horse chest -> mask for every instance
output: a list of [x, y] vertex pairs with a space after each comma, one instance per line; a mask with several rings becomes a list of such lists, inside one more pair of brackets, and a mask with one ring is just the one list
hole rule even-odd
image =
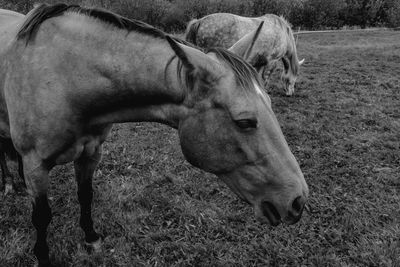
[[96, 150], [97, 147], [100, 146], [103, 140], [100, 137], [96, 136], [83, 136], [78, 139], [75, 143], [58, 155], [57, 156], [55, 160], [55, 164], [58, 165], [66, 164], [67, 163], [75, 160], [84, 154], [86, 156], [90, 156], [94, 154]]

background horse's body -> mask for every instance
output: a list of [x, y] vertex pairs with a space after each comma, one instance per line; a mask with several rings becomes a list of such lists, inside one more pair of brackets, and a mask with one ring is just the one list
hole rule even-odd
[[[23, 14], [15, 12], [8, 10], [0, 9], [0, 57], [5, 54], [5, 50], [9, 49], [10, 46], [12, 41], [15, 37], [19, 27], [23, 21], [25, 16]], [[0, 123], [0, 131], [2, 131], [3, 127]], [[0, 132], [1, 135], [4, 135], [4, 132]], [[5, 108], [2, 105], [1, 108]]]
[[295, 41], [292, 31], [288, 22], [281, 17], [271, 14], [267, 14], [261, 17], [244, 17], [237, 15], [226, 13], [215, 13], [197, 20], [193, 20], [188, 24], [185, 35], [186, 40], [202, 47], [217, 47], [230, 48], [240, 39], [252, 31], [256, 30], [259, 24], [264, 21], [264, 25], [259, 37], [254, 45], [253, 52], [245, 59], [253, 66], [262, 73], [264, 79], [267, 82], [272, 71], [275, 67], [277, 61], [282, 60], [284, 65], [284, 75], [283, 77], [285, 89], [288, 95], [294, 94], [294, 86], [298, 73], [299, 67], [302, 62], [298, 61]]
[[[19, 167], [19, 174], [23, 180], [23, 176], [21, 158], [15, 150], [11, 140], [8, 118], [7, 108], [5, 103], [4, 94], [0, 94], [0, 165], [2, 172], [2, 181], [5, 194], [13, 191], [13, 177], [7, 166], [5, 154], [7, 154], [10, 159], [18, 159]], [[8, 10], [0, 9], [0, 68], [5, 68], [2, 64], [4, 55], [5, 55], [10, 47], [19, 27], [23, 21], [25, 16], [22, 14]], [[3, 72], [0, 72], [0, 87], [5, 78], [1, 76]]]
[[157, 121], [178, 129], [182, 150], [187, 160], [199, 168], [218, 175], [238, 195], [253, 205], [256, 216], [259, 220], [276, 225], [282, 222], [292, 224], [300, 219], [308, 193], [308, 188], [300, 169], [284, 138], [266, 95], [260, 90], [256, 72], [240, 58], [225, 50], [215, 49], [206, 54], [150, 26], [137, 21], [131, 21], [106, 11], [59, 4], [54, 6], [40, 5], [28, 14], [17, 34], [14, 43], [2, 54], [3, 60], [0, 70], [0, 88], [4, 94], [8, 112], [11, 137], [18, 152], [22, 155], [28, 192], [33, 200], [32, 221], [37, 233], [34, 252], [41, 266], [49, 265], [49, 251], [46, 239], [47, 227], [51, 220], [51, 210], [46, 196], [49, 183], [49, 172], [54, 166], [73, 161], [78, 185], [78, 197], [81, 208], [80, 224], [85, 233], [85, 240], [97, 249], [101, 241], [94, 229], [91, 214], [92, 188], [91, 182], [94, 171], [101, 157], [101, 146], [114, 122]]

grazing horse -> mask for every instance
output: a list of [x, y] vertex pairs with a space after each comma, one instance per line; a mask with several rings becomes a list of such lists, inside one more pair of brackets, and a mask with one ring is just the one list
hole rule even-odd
[[[3, 97], [0, 101], [0, 148], [0, 165], [2, 173], [2, 184], [4, 188], [4, 193], [6, 194], [11, 193], [14, 189], [14, 184], [13, 177], [7, 166], [6, 159], [6, 153], [10, 159], [17, 159], [19, 167], [18, 170], [21, 177], [23, 180], [23, 174], [21, 158], [17, 152], [16, 152], [11, 140], [10, 133], [8, 125], [8, 118], [6, 105]], [[8, 10], [0, 9], [0, 54], [2, 54], [2, 50], [6, 48], [15, 36], [16, 32], [16, 28], [23, 20], [25, 16], [22, 14], [12, 11]]]
[[101, 157], [101, 146], [108, 134], [113, 123], [148, 121], [164, 123], [178, 130], [182, 152], [190, 163], [221, 178], [237, 195], [253, 206], [257, 219], [275, 226], [282, 222], [292, 224], [299, 220], [308, 196], [308, 187], [298, 164], [287, 144], [272, 109], [269, 98], [263, 91], [256, 71], [240, 57], [224, 49], [219, 48], [202, 51], [143, 22], [127, 19], [107, 11], [63, 4], [49, 5], [41, 4], [28, 13], [13, 42], [0, 56], [0, 87], [7, 106], [11, 136], [16, 149], [22, 156], [26, 185], [33, 202], [32, 221], [37, 233], [34, 251], [40, 266], [49, 266], [49, 250], [46, 239], [47, 229], [52, 217], [47, 195], [49, 184], [49, 172], [54, 166], [73, 161], [78, 187], [78, 198], [80, 205], [80, 224], [85, 234], [85, 241], [96, 250], [100, 249], [101, 239], [94, 229], [91, 213], [92, 197], [92, 176]]
[[252, 31], [255, 31], [262, 21], [264, 25], [259, 37], [254, 45], [253, 53], [247, 55], [245, 59], [261, 73], [266, 86], [268, 82], [270, 74], [275, 67], [277, 61], [282, 60], [284, 68], [282, 79], [287, 96], [294, 94], [294, 87], [298, 74], [300, 66], [305, 60], [298, 61], [297, 51], [294, 37], [289, 23], [282, 17], [271, 14], [267, 14], [261, 17], [249, 18], [227, 13], [215, 13], [202, 18], [193, 20], [188, 24], [185, 35], [186, 40], [203, 48], [216, 47], [230, 48], [240, 39]]

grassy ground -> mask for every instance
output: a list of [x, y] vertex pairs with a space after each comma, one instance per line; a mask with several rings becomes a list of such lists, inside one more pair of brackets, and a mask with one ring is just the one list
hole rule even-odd
[[[53, 171], [50, 197], [54, 215], [48, 238], [53, 262], [58, 266], [400, 266], [400, 36], [400, 32], [369, 32], [365, 33], [344, 33], [303, 35], [299, 37], [299, 55], [306, 58], [294, 97], [285, 97], [276, 78], [271, 83], [271, 96], [274, 108], [292, 150], [299, 161], [310, 187], [310, 209], [297, 225], [272, 227], [256, 223], [251, 208], [239, 200], [215, 177], [190, 166], [183, 158], [175, 131], [162, 125], [145, 123], [116, 126], [105, 146], [103, 160], [96, 174], [94, 185], [96, 191], [93, 210], [96, 227], [105, 237], [103, 253], [88, 254], [82, 245], [83, 234], [78, 225], [78, 207], [72, 165], [57, 168]], [[34, 262], [31, 249], [34, 231], [30, 221], [30, 203], [26, 195], [19, 194], [0, 198], [0, 266], [27, 266]]]

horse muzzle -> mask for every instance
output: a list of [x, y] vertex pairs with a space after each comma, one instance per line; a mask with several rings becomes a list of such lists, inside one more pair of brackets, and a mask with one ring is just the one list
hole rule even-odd
[[[262, 201], [259, 207], [255, 207], [256, 218], [262, 223], [268, 223], [273, 226], [276, 226], [283, 222], [284, 223], [290, 225], [297, 223], [301, 218], [306, 202], [306, 198], [302, 196], [297, 196], [291, 204], [289, 208], [285, 211], [278, 212], [280, 209], [270, 201]], [[286, 216], [281, 216], [283, 212]]]

